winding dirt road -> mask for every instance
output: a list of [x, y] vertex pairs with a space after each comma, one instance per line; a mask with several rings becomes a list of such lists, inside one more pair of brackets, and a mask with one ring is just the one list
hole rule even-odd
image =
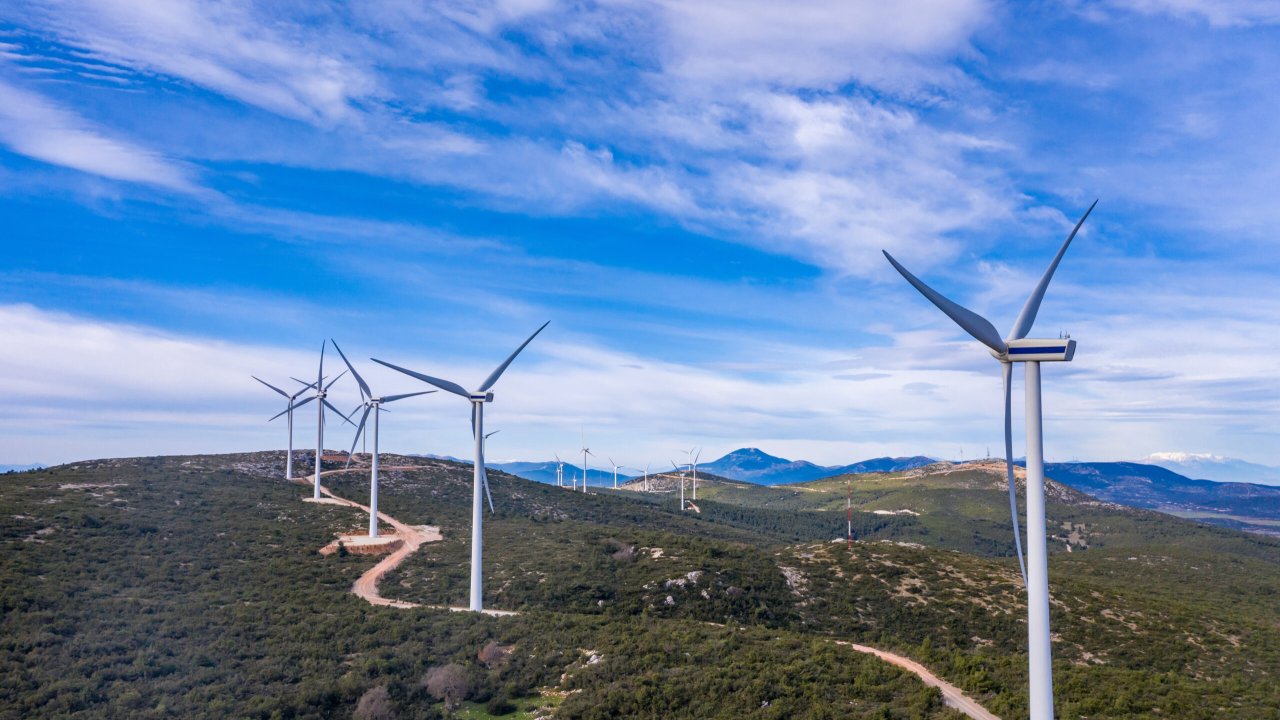
[[938, 688], [943, 696], [944, 704], [961, 712], [975, 720], [1000, 720], [998, 717], [967, 696], [957, 687], [939, 678], [919, 663], [902, 656], [867, 646], [837, 640], [838, 644], [844, 645], [860, 652], [874, 655], [884, 661], [911, 672], [919, 677], [926, 685]]
[[[406, 524], [379, 510], [378, 519], [395, 528], [395, 536], [401, 540], [401, 546], [359, 577], [352, 586], [352, 592], [372, 605], [405, 609], [424, 607], [416, 603], [382, 597], [377, 586], [383, 577], [397, 567], [423, 544], [441, 541], [443, 537], [438, 528], [433, 526], [414, 526]], [[371, 509], [367, 506], [336, 495], [327, 487], [321, 484], [321, 494], [336, 504], [356, 508], [367, 514]], [[347, 472], [368, 472], [368, 468], [348, 468], [320, 472], [322, 477]], [[494, 616], [508, 616], [518, 614], [512, 611], [485, 609], [482, 613]], [[380, 469], [387, 470], [416, 470], [421, 468], [417, 466], [388, 466]], [[445, 609], [458, 612], [470, 611], [465, 607], [424, 606], [433, 609]], [[313, 479], [295, 477], [294, 480], [310, 486]]]

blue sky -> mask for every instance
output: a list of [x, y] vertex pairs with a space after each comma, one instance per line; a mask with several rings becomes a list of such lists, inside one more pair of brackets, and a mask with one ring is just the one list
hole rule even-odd
[[[473, 385], [544, 320], [552, 323], [503, 378], [489, 416], [493, 459], [542, 459], [587, 444], [627, 465], [660, 464], [692, 444], [711, 456], [745, 445], [831, 464], [888, 454], [977, 455], [1000, 444], [999, 366], [897, 277], [878, 252], [886, 247], [926, 280], [1006, 330], [1065, 233], [1094, 198], [1101, 199], [1050, 288], [1035, 334], [1070, 332], [1081, 344], [1074, 363], [1045, 369], [1046, 453], [1050, 459], [1132, 459], [1158, 451], [1211, 452], [1280, 465], [1278, 218], [1280, 214], [1280, 12], [1272, 3], [1153, 0], [1012, 3], [924, 0], [897, 3], [615, 2], [567, 4], [546, 0], [464, 3], [16, 2], [0, 7], [0, 323], [8, 337], [0, 351], [0, 462], [17, 464], [109, 456], [282, 447], [284, 429], [264, 422], [278, 407], [247, 375], [279, 382], [313, 373], [320, 340], [333, 336], [352, 359], [375, 357]], [[437, 395], [401, 403], [382, 428], [385, 449], [466, 455], [469, 442], [466, 403]], [[417, 390], [419, 384], [361, 360], [357, 363], [378, 394]], [[299, 419], [299, 444], [311, 443], [314, 417]], [[355, 385], [342, 382], [340, 404], [355, 405]]]

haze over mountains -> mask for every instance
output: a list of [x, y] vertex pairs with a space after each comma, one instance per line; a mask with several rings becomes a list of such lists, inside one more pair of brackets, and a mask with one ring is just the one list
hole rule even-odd
[[1280, 485], [1280, 468], [1253, 463], [1234, 458], [1202, 453], [1170, 452], [1158, 452], [1136, 461], [1165, 468], [1187, 477], [1224, 482], [1236, 482], [1272, 485]]

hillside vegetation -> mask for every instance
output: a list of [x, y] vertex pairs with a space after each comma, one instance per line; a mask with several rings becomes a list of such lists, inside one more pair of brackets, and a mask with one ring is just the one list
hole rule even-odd
[[[1007, 498], [988, 474], [922, 470], [859, 478], [854, 484], [856, 544], [845, 549], [844, 479], [767, 489], [713, 478], [699, 484], [699, 513], [679, 511], [672, 494], [599, 491], [586, 496], [492, 472], [495, 515], [486, 515], [486, 604], [521, 613], [507, 618], [371, 607], [349, 593], [350, 584], [376, 559], [315, 553], [338, 532], [358, 530], [366, 520], [349, 508], [301, 503], [307, 488], [278, 479], [281, 453], [101, 461], [4, 476], [0, 483], [2, 717], [348, 717], [365, 694], [382, 687], [397, 718], [436, 718], [447, 710], [419, 681], [433, 666], [458, 665], [468, 681], [469, 712], [535, 706], [556, 717], [958, 717], [915, 678], [833, 641], [859, 641], [901, 651], [961, 686], [1006, 720], [1025, 715], [1024, 607], [1008, 541]], [[1273, 541], [1100, 503], [1072, 491], [1054, 489], [1049, 509], [1057, 552], [1051, 561], [1058, 701], [1062, 717], [1259, 718], [1280, 713], [1280, 646], [1275, 619], [1280, 608], [1280, 547]], [[416, 465], [384, 474], [379, 505], [404, 522], [440, 525], [446, 540], [424, 547], [382, 582], [382, 595], [427, 604], [460, 604], [467, 594], [471, 468], [447, 461], [383, 456], [384, 466]], [[336, 493], [361, 502], [368, 496], [368, 476], [357, 472], [328, 478]]]

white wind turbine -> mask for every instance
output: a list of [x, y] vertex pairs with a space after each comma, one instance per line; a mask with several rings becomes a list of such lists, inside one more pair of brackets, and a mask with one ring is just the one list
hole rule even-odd
[[484, 380], [477, 391], [468, 391], [455, 383], [416, 372], [375, 359], [373, 361], [413, 377], [466, 399], [472, 404], [471, 418], [475, 452], [473, 471], [472, 544], [469, 610], [478, 612], [483, 610], [482, 590], [482, 490], [487, 492], [487, 478], [484, 467], [483, 447], [484, 439], [483, 413], [485, 403], [493, 401], [494, 395], [490, 390], [519, 353], [547, 326], [548, 322], [539, 328]]
[[[1097, 203], [1096, 199], [1073, 228], [1021, 310], [1007, 339], [1003, 339], [988, 320], [944, 297], [911, 274], [886, 251], [885, 256], [904, 278], [970, 335], [988, 347], [992, 355], [1001, 363], [1004, 392], [1004, 418], [1006, 471], [1017, 552], [1028, 594], [1028, 632], [1030, 720], [1053, 720], [1053, 698], [1048, 576], [1041, 403], [1040, 362], [1071, 361], [1077, 344], [1070, 337], [1054, 340], [1027, 339], [1048, 286], [1058, 265], [1076, 234]], [[1024, 363], [1026, 415], [1027, 557], [1024, 564], [1020, 539], [1012, 456], [1011, 403], [1012, 365], [1015, 361]]]
[[684, 452], [692, 458], [689, 464], [692, 475], [692, 500], [695, 504], [697, 500], [697, 462], [700, 457], [700, 449], [695, 448]]
[[557, 452], [555, 455], [557, 464], [556, 469], [556, 481], [557, 487], [563, 487], [563, 469], [564, 463], [559, 457]]
[[680, 469], [673, 461], [671, 461], [673, 466], [679, 477], [680, 489], [680, 508], [682, 512], [686, 510], [685, 493], [685, 471]]
[[325, 341], [322, 341], [322, 348], [317, 378], [315, 385], [316, 393], [311, 399], [321, 400], [318, 404], [317, 449], [315, 464], [313, 492], [313, 500], [319, 500], [321, 496], [321, 473], [324, 438], [324, 411], [326, 407], [344, 419], [348, 424], [352, 424], [348, 417], [344, 415], [326, 399], [329, 388], [347, 372], [341, 373], [326, 385], [324, 384], [323, 369]]
[[617, 489], [617, 471], [619, 466], [610, 457], [607, 458], [609, 462], [613, 468], [613, 489]]
[[583, 446], [581, 451], [583, 454], [583, 479], [582, 490], [584, 494], [587, 492], [587, 482], [588, 474], [587, 455], [595, 456], [585, 445], [585, 440], [583, 440]]
[[347, 464], [349, 468], [356, 442], [360, 440], [370, 413], [373, 413], [373, 451], [371, 457], [370, 484], [370, 502], [369, 537], [378, 538], [378, 490], [379, 456], [379, 417], [384, 404], [415, 396], [438, 392], [434, 390], [388, 396], [374, 397], [368, 385], [345, 356], [336, 342], [331, 340], [359, 386], [364, 411], [358, 424], [349, 455]]
[[269, 422], [283, 415], [287, 415], [288, 435], [288, 445], [286, 463], [286, 480], [292, 480], [293, 420], [293, 410], [309, 402], [313, 397], [305, 399], [301, 402], [296, 402], [297, 398], [309, 390], [315, 387], [314, 383], [308, 384], [294, 379], [305, 386], [291, 395], [255, 376], [250, 376], [260, 383], [286, 398], [287, 402], [286, 410], [270, 418]]

